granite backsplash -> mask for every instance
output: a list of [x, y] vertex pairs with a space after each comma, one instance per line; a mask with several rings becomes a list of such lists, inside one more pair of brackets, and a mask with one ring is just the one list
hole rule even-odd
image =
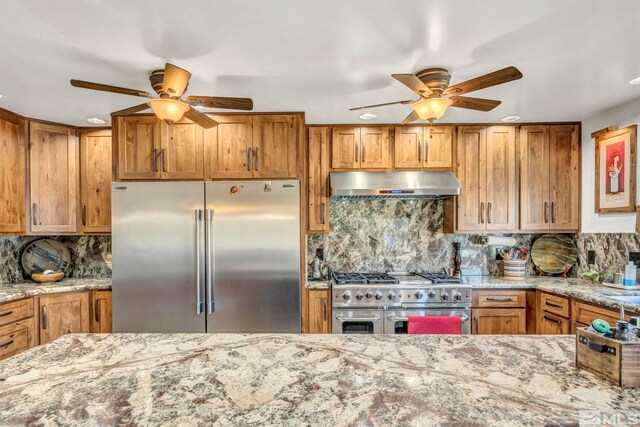
[[85, 278], [107, 278], [112, 276], [104, 261], [103, 254], [111, 253], [111, 236], [0, 236], [0, 283], [13, 283], [28, 279], [21, 266], [20, 259], [23, 251], [29, 243], [37, 239], [47, 238], [62, 241], [68, 248], [71, 255], [71, 264], [67, 273], [68, 277]]

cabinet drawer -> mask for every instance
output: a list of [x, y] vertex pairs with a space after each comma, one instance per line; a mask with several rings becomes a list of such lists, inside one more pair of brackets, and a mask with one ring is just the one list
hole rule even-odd
[[563, 297], [543, 292], [540, 292], [540, 304], [541, 310], [566, 318], [570, 318], [570, 302], [568, 298]]
[[32, 318], [20, 321], [1, 327], [0, 328], [0, 360], [4, 359], [19, 353], [31, 347], [33, 332], [33, 319]]
[[33, 297], [21, 300], [0, 304], [0, 326], [5, 325], [20, 320], [34, 316], [33, 301]]
[[525, 291], [515, 290], [488, 290], [484, 291], [480, 290], [481, 291], [474, 291], [473, 296], [473, 307], [484, 308], [513, 307], [526, 307], [526, 296]]
[[565, 335], [569, 334], [570, 330], [570, 322], [569, 320], [553, 314], [542, 312], [540, 318], [540, 323], [539, 334], [546, 335]]
[[599, 318], [608, 322], [611, 326], [615, 328], [616, 323], [620, 318], [618, 310], [609, 309], [584, 303], [580, 302], [574, 301], [572, 305], [573, 317], [573, 321], [586, 325], [590, 325], [595, 319]]

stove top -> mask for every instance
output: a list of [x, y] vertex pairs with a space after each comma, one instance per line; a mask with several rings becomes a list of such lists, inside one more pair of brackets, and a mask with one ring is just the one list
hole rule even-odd
[[429, 280], [433, 283], [448, 283], [459, 284], [463, 283], [462, 279], [457, 277], [452, 276], [442, 273], [417, 272], [416, 275], [424, 278]]
[[334, 282], [341, 285], [352, 284], [397, 284], [399, 280], [385, 273], [366, 273], [344, 272], [333, 272], [332, 275]]

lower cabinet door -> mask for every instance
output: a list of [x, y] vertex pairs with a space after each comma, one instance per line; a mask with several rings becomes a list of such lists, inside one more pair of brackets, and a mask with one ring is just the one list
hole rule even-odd
[[97, 290], [92, 292], [92, 306], [91, 333], [112, 333], [112, 291], [108, 290]]
[[19, 321], [0, 327], [0, 360], [5, 359], [33, 347], [34, 343], [34, 335], [33, 331], [34, 325], [33, 317]]
[[319, 334], [324, 334], [331, 333], [331, 326], [330, 322], [331, 316], [331, 307], [330, 290], [308, 290], [309, 310], [309, 324], [308, 333]]
[[545, 335], [566, 335], [570, 333], [570, 322], [569, 320], [553, 314], [546, 312], [542, 312], [540, 316], [540, 323], [538, 329], [538, 334]]
[[477, 334], [526, 334], [526, 309], [522, 308], [518, 309], [472, 309], [472, 316], [473, 320], [472, 327], [472, 333]]
[[44, 296], [39, 298], [39, 328], [40, 344], [45, 344], [52, 341], [61, 336], [70, 333], [88, 333], [90, 329], [89, 309], [90, 305], [89, 298], [89, 292], [74, 293], [54, 294]]

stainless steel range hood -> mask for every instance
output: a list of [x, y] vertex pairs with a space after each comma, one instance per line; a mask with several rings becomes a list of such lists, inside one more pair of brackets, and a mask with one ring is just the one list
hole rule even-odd
[[444, 198], [459, 195], [461, 186], [455, 174], [450, 171], [410, 171], [406, 172], [330, 172], [330, 178], [331, 196], [347, 198]]

